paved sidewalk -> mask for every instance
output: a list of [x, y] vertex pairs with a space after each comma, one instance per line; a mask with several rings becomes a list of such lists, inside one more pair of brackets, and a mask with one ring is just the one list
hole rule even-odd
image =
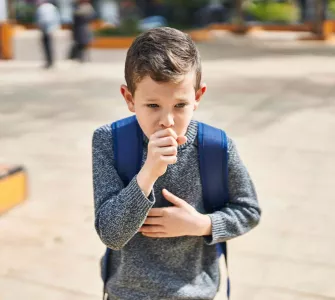
[[[335, 79], [334, 47], [315, 45], [303, 46], [287, 41], [275, 41], [259, 44], [253, 40], [228, 37], [206, 45], [200, 45], [204, 63], [204, 77], [209, 89], [197, 113], [197, 118], [225, 129], [235, 141], [256, 185], [263, 212], [262, 222], [256, 230], [229, 243], [232, 300], [316, 300], [335, 299], [335, 259], [333, 254], [335, 245], [335, 228], [333, 187], [335, 175]], [[123, 81], [123, 62], [125, 51], [92, 51], [92, 63], [83, 66], [60, 61], [56, 69], [49, 71], [41, 70], [37, 47], [32, 37], [21, 37], [16, 40], [18, 56], [16, 61], [8, 62], [0, 61], [0, 162], [23, 163], [29, 172], [30, 196], [28, 201], [0, 217], [0, 300], [30, 299], [39, 300], [77, 300], [100, 299], [101, 283], [99, 278], [98, 261], [104, 249], [94, 230], [91, 172], [91, 140], [93, 129], [128, 114], [119, 92], [119, 86]], [[57, 46], [59, 54], [67, 47], [66, 36], [61, 35]], [[223, 291], [216, 299], [225, 299]]]

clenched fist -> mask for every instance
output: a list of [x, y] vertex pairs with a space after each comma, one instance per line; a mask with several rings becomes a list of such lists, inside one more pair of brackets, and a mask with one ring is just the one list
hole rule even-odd
[[184, 144], [187, 139], [185, 136], [178, 137], [174, 130], [169, 128], [167, 129], [160, 130], [151, 135], [149, 139], [148, 150], [147, 158], [145, 164], [152, 171], [152, 175], [158, 178], [163, 175], [166, 171], [168, 165], [173, 164], [177, 162], [177, 149], [178, 145]]
[[177, 162], [177, 149], [178, 145], [184, 144], [188, 139], [184, 136], [177, 136], [176, 132], [170, 128], [160, 130], [151, 135], [149, 139], [148, 148], [147, 158], [142, 168], [137, 177], [137, 181], [140, 187], [147, 197], [149, 195], [155, 181], [166, 172], [168, 164], [173, 164]]

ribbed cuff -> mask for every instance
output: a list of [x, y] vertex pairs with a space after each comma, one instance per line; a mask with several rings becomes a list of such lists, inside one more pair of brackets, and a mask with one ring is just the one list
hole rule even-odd
[[145, 196], [145, 195], [140, 188], [137, 182], [136, 175], [131, 181], [128, 186], [127, 189], [127, 193], [131, 194], [131, 198], [135, 199], [137, 200], [133, 202], [134, 206], [134, 210], [137, 211], [140, 215], [145, 214], [147, 214], [148, 210], [151, 209], [155, 202], [155, 198], [153, 189], [152, 191], [148, 197]]
[[[104, 211], [104, 215], [100, 216], [100, 220], [103, 220], [99, 226], [102, 226], [100, 230], [100, 237], [107, 246], [114, 250], [121, 250], [138, 231], [144, 222], [155, 201], [153, 193], [149, 199], [145, 196], [139, 187], [135, 176], [129, 183], [126, 188], [122, 189], [120, 193], [117, 197], [117, 201], [109, 203], [110, 214], [107, 210]], [[114, 220], [111, 222], [111, 218]]]
[[204, 237], [205, 241], [205, 243], [209, 245], [213, 245], [219, 242], [219, 239], [222, 239], [224, 231], [225, 233], [226, 231], [226, 227], [222, 217], [220, 214], [213, 213], [207, 215], [210, 217], [212, 224], [212, 234], [213, 235]]

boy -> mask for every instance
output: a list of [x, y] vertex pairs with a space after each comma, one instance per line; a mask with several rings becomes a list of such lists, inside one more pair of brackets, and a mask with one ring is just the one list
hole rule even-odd
[[192, 120], [192, 116], [206, 90], [206, 85], [201, 82], [201, 66], [199, 53], [194, 43], [189, 36], [175, 29], [169, 28], [156, 28], [141, 34], [133, 43], [128, 51], [125, 66], [125, 77], [127, 85], [121, 85], [121, 91], [130, 111], [134, 112], [144, 135], [142, 167], [139, 173], [125, 187], [116, 171], [113, 150], [113, 139], [111, 125], [106, 125], [96, 130], [93, 137], [93, 170], [95, 213], [95, 225], [98, 235], [106, 246], [112, 249], [110, 261], [110, 275], [105, 289], [110, 300], [119, 299], [128, 300], [155, 299], [153, 300], [213, 299], [218, 291], [220, 278], [218, 261], [215, 244], [225, 241], [243, 234], [258, 224], [260, 217], [260, 212], [254, 187], [246, 169], [242, 163], [232, 140], [228, 138], [229, 202], [222, 210], [209, 214], [205, 213], [200, 179], [197, 144], [197, 122]]

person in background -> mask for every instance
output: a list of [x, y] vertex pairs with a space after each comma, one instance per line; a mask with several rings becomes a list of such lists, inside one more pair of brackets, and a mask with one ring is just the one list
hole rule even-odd
[[[316, 8], [312, 1], [306, 0], [299, 0], [297, 1], [299, 8], [300, 6], [300, 22], [303, 23], [311, 21], [315, 18]], [[325, 20], [327, 19], [328, 4], [328, 0], [322, 0], [321, 2], [323, 7], [322, 12], [322, 19]]]
[[54, 65], [53, 44], [53, 32], [60, 28], [61, 21], [60, 20], [60, 15], [56, 6], [49, 2], [45, 0], [38, 0], [37, 3], [36, 17], [36, 21], [38, 26], [41, 31], [41, 37], [42, 47], [45, 57], [46, 61], [45, 68], [50, 68]]
[[70, 53], [69, 58], [73, 60], [77, 60], [84, 63], [88, 46], [94, 36], [90, 27], [90, 22], [97, 16], [92, 6], [88, 0], [79, 0], [79, 2], [75, 4], [74, 12], [73, 25], [72, 31], [73, 43]]

